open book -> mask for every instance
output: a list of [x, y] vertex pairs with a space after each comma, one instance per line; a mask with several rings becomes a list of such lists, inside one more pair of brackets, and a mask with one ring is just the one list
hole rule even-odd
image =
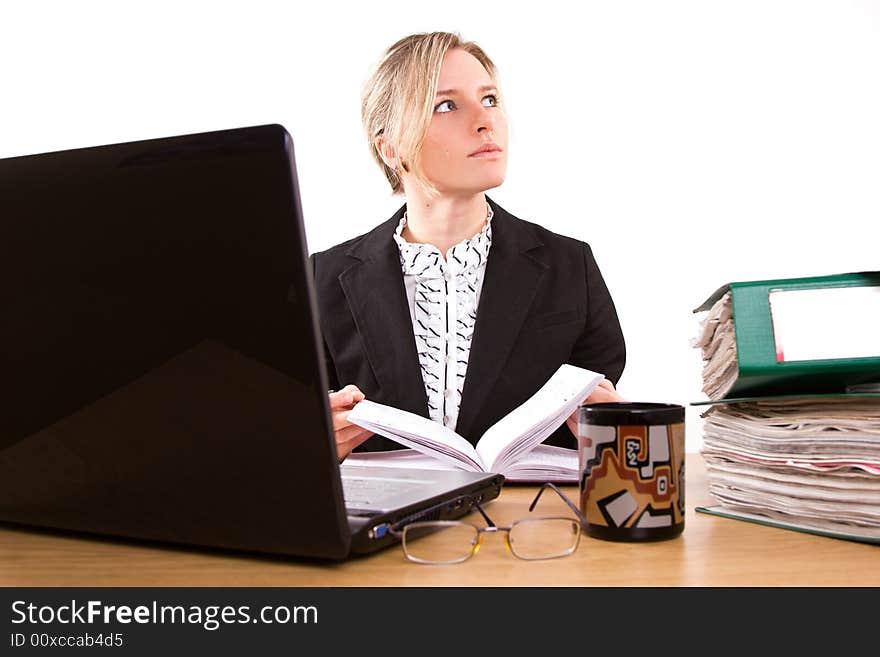
[[425, 417], [366, 400], [357, 403], [348, 418], [351, 422], [404, 445], [412, 450], [351, 454], [348, 458], [357, 464], [421, 468], [457, 468], [503, 474], [508, 481], [537, 481], [576, 482], [578, 477], [578, 450], [539, 445], [564, 422], [603, 379], [603, 375], [564, 363], [545, 384], [529, 399], [493, 425], [481, 436], [475, 447], [454, 431]]

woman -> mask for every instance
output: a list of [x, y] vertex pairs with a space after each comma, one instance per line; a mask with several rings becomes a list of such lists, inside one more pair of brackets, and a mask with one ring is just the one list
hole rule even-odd
[[[346, 387], [329, 395], [340, 461], [359, 445], [368, 450], [396, 449], [400, 445], [347, 422], [352, 406], [364, 397], [428, 417], [453, 429], [474, 443], [491, 425], [533, 395], [563, 362], [603, 373], [606, 378], [585, 402], [620, 401], [614, 387], [625, 366], [625, 345], [615, 308], [588, 245], [515, 217], [483, 194], [505, 181], [509, 130], [493, 63], [480, 47], [447, 32], [407, 36], [390, 47], [363, 89], [362, 116], [372, 153], [395, 194], [402, 194], [407, 202], [387, 221], [367, 233], [312, 257], [331, 388]], [[546, 443], [574, 446], [577, 423], [574, 414]]]

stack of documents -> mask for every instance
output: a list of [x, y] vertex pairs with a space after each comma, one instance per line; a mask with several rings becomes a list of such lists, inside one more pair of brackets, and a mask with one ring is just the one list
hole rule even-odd
[[705, 460], [710, 493], [721, 505], [700, 510], [817, 533], [870, 542], [880, 542], [880, 398], [818, 397], [814, 398], [772, 399], [716, 405], [705, 415], [702, 454]]
[[709, 491], [718, 503], [698, 511], [806, 532], [880, 544], [880, 331], [880, 278], [873, 272], [800, 279], [732, 283], [717, 290], [696, 312], [705, 312], [691, 346], [700, 350], [703, 361], [702, 388], [710, 401], [696, 402], [710, 406], [704, 417], [702, 454], [706, 463]]
[[731, 294], [729, 290], [714, 304], [701, 321], [699, 333], [691, 342], [691, 346], [700, 349], [703, 360], [702, 378], [703, 382], [702, 390], [711, 400], [723, 397], [737, 379], [739, 373], [734, 325], [732, 313]]

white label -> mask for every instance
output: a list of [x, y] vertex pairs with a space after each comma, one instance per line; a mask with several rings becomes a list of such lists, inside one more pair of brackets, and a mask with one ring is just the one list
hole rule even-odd
[[880, 357], [880, 286], [771, 291], [769, 297], [777, 361], [783, 362], [876, 357]]

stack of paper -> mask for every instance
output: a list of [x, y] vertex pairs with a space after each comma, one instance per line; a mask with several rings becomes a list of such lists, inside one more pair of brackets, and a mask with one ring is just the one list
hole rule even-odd
[[757, 401], [717, 405], [705, 416], [703, 454], [706, 464], [710, 492], [724, 508], [711, 510], [751, 514], [753, 520], [762, 520], [857, 540], [880, 541], [880, 399], [832, 398]]
[[[833, 373], [840, 388], [829, 393], [826, 381], [814, 380], [818, 389], [805, 393], [812, 381], [791, 357], [817, 358], [816, 348], [824, 343], [809, 331], [794, 331], [802, 341], [781, 340], [778, 307], [774, 306], [772, 288], [751, 300], [757, 306], [759, 296], [774, 310], [773, 319], [760, 331], [752, 331], [752, 361], [756, 354], [772, 354], [762, 365], [756, 389], [775, 393], [747, 397], [730, 392], [746, 365], [738, 362], [735, 311], [728, 291], [700, 309], [706, 312], [690, 345], [701, 350], [703, 361], [703, 390], [712, 401], [704, 417], [702, 454], [706, 463], [709, 491], [718, 504], [696, 510], [765, 524], [854, 540], [880, 543], [880, 386], [864, 379], [878, 380], [880, 373], [867, 367], [855, 369], [849, 361], [816, 360], [826, 373]], [[870, 344], [861, 338], [859, 353], [880, 353], [880, 336]], [[757, 322], [755, 311], [739, 317], [747, 332], [751, 322]], [[869, 288], [871, 304], [880, 299], [875, 288]], [[817, 317], [824, 309], [813, 304], [812, 311]]]
[[[696, 509], [704, 512], [813, 533], [870, 542], [880, 542], [880, 397], [876, 383], [855, 385], [834, 394], [764, 396], [735, 401], [722, 400], [739, 376], [736, 337], [730, 291], [713, 303], [700, 322], [699, 332], [690, 344], [700, 350], [703, 360], [703, 392], [715, 402], [704, 415], [702, 455], [705, 461], [710, 493], [719, 504]], [[767, 335], [768, 344], [772, 349], [774, 336]]]
[[728, 291], [714, 304], [701, 321], [699, 335], [690, 341], [692, 346], [701, 350], [703, 361], [703, 391], [711, 400], [723, 397], [737, 379], [738, 371], [735, 331], [732, 312], [731, 293]]

